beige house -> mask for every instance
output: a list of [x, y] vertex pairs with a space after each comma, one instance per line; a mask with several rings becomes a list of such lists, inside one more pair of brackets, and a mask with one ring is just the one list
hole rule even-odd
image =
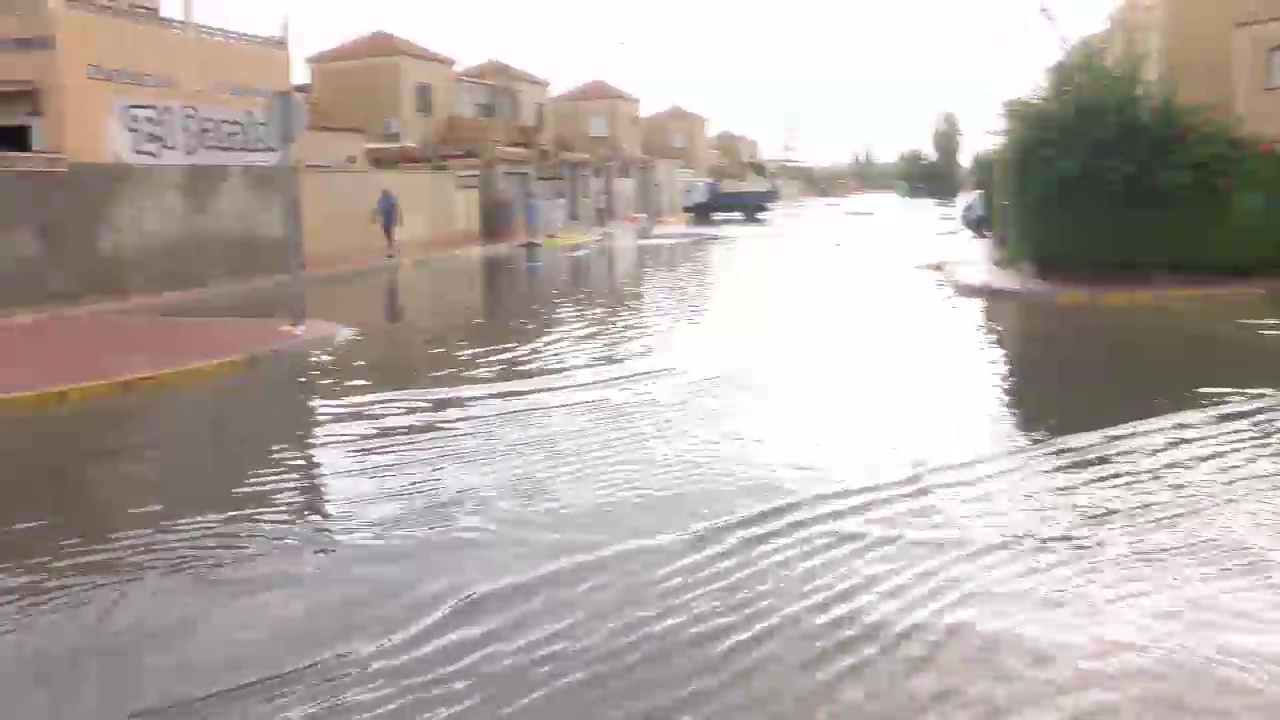
[[757, 142], [747, 137], [723, 130], [711, 139], [710, 166], [710, 175], [719, 178], [744, 178], [748, 172], [747, 163], [759, 163], [761, 159]]
[[537, 148], [551, 139], [546, 119], [547, 81], [496, 60], [455, 72], [455, 60], [400, 37], [379, 30], [308, 58], [312, 79], [308, 93], [311, 118], [320, 125], [360, 129], [370, 138], [374, 159], [396, 164], [453, 158], [493, 156], [502, 161], [530, 162]]
[[563, 150], [590, 154], [594, 159], [624, 162], [637, 160], [643, 156], [642, 140], [639, 117], [639, 99], [605, 82], [597, 80], [584, 84], [555, 97], [551, 103], [556, 144]]
[[1280, 0], [1252, 0], [1242, 15], [1237, 18], [1232, 38], [1232, 84], [1236, 111], [1243, 120], [1245, 130], [1273, 142], [1280, 142]]
[[549, 84], [547, 80], [497, 60], [491, 60], [465, 69], [460, 73], [461, 79], [474, 79], [489, 82], [494, 86], [497, 99], [496, 117], [506, 119], [515, 127], [516, 143], [528, 147], [552, 145], [553, 131], [547, 111]]
[[554, 147], [567, 169], [564, 174], [575, 184], [570, 196], [581, 209], [577, 215], [582, 218], [594, 217], [601, 202], [608, 217], [616, 219], [630, 216], [642, 202], [636, 188], [647, 189], [652, 184], [647, 174], [651, 168], [644, 153], [637, 98], [605, 82], [597, 80], [583, 84], [553, 98], [550, 104], [554, 134]]
[[290, 89], [287, 45], [283, 37], [254, 36], [161, 16], [158, 0], [0, 0], [0, 151], [58, 154], [73, 162], [160, 164], [270, 164], [282, 159], [281, 129], [269, 110], [272, 94]]
[[1247, 131], [1273, 139], [1280, 139], [1280, 30], [1280, 0], [1124, 0], [1113, 16], [1106, 38], [1114, 57], [1135, 56], [1141, 61], [1148, 80], [1171, 83], [1181, 100], [1214, 108], [1222, 117], [1239, 117]]
[[689, 170], [699, 177], [707, 175], [709, 165], [709, 145], [706, 135], [706, 118], [677, 106], [642, 119], [643, 144], [644, 152], [651, 157], [677, 160], [683, 169]]
[[446, 132], [454, 100], [455, 72], [453, 59], [391, 34], [378, 31], [308, 57], [311, 79], [308, 101], [311, 119], [323, 125], [354, 128], [363, 131], [372, 142], [426, 149], [434, 146]]

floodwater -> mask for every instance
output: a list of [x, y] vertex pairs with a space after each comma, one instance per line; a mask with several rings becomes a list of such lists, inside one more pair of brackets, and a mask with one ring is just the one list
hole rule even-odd
[[960, 298], [923, 264], [976, 252], [943, 208], [886, 196], [780, 210], [768, 225], [723, 224], [714, 238], [680, 237], [514, 253], [462, 253], [419, 265], [171, 308], [175, 314], [319, 317], [348, 324], [352, 334], [334, 348], [284, 353], [237, 374], [49, 410], [0, 415], [0, 715], [7, 718], [1148, 718], [1273, 717], [1280, 714], [1280, 486], [1280, 402], [1280, 309], [1268, 299], [1181, 300], [1153, 306], [1063, 307], [1044, 300]]

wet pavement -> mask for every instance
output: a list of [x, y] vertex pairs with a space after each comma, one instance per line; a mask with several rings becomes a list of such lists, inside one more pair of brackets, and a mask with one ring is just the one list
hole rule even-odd
[[1046, 298], [964, 298], [923, 265], [976, 252], [944, 208], [887, 196], [783, 210], [766, 225], [724, 224], [717, 239], [675, 238], [440, 257], [430, 263], [171, 307], [173, 316], [316, 317], [349, 325], [354, 335], [330, 350], [278, 354], [241, 373], [34, 412], [0, 411], [0, 695], [13, 718], [340, 718], [1261, 717], [1280, 713], [1275, 605], [1280, 547], [1276, 530], [1280, 365], [1280, 310], [1270, 298], [1194, 299], [1133, 307], [1061, 306]]

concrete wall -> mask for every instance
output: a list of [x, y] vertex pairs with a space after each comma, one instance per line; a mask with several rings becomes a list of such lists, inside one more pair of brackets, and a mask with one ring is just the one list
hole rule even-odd
[[329, 167], [363, 170], [369, 168], [366, 153], [366, 137], [363, 133], [354, 131], [317, 129], [307, 129], [297, 140], [291, 148], [291, 162], [295, 165], [321, 165]]
[[385, 245], [380, 228], [374, 223], [373, 210], [378, 195], [384, 187], [394, 193], [401, 204], [403, 223], [397, 233], [402, 255], [419, 255], [436, 249], [477, 241], [479, 233], [479, 206], [478, 189], [459, 189], [457, 177], [451, 172], [388, 170], [353, 171], [308, 169], [301, 172], [302, 223], [305, 264], [309, 270], [321, 270], [337, 266], [358, 264], [384, 257]]
[[296, 232], [290, 232], [289, 210], [296, 188], [290, 169], [231, 167], [144, 167], [74, 164], [66, 171], [0, 172], [0, 307], [19, 307], [108, 296], [159, 292], [203, 286], [222, 281], [291, 272], [298, 260], [301, 246]]

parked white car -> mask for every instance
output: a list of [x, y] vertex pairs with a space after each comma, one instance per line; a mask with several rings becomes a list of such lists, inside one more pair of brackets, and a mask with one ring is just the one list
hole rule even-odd
[[984, 191], [978, 191], [964, 202], [960, 218], [962, 224], [977, 237], [986, 238], [991, 236], [992, 228], [991, 219]]

